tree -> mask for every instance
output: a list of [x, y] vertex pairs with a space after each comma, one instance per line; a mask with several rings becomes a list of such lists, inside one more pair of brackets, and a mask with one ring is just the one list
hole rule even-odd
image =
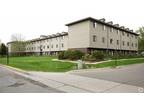
[[139, 51], [144, 51], [144, 27], [140, 27], [138, 31], [137, 29], [137, 32], [139, 35], [138, 43], [139, 47]]
[[22, 34], [18, 33], [14, 34], [12, 34], [11, 37], [11, 42], [12, 40], [11, 45], [11, 54], [16, 55], [21, 55], [24, 51], [25, 53], [25, 44], [26, 44], [24, 40], [24, 36]]
[[0, 46], [0, 55], [2, 56], [6, 55], [7, 51], [7, 48], [5, 44], [3, 42]]

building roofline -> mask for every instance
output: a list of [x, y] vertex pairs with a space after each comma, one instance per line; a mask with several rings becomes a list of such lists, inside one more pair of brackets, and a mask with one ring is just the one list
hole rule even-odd
[[59, 33], [59, 35], [54, 34], [52, 35], [47, 35], [49, 36], [43, 35], [41, 36], [45, 36], [47, 37], [42, 38], [38, 38], [26, 41], [29, 42], [31, 42], [44, 40], [53, 38], [58, 37], [64, 36], [68, 35], [68, 32], [63, 32], [63, 34], [61, 33]]
[[123, 29], [125, 28], [118, 27], [113, 24], [110, 24], [106, 22], [90, 17], [86, 17], [88, 18], [81, 19], [67, 24], [64, 25], [69, 26], [70, 26], [75, 24], [83, 22], [88, 20], [93, 21], [106, 25], [120, 30], [131, 33], [138, 36], [139, 34], [136, 33], [129, 30]]

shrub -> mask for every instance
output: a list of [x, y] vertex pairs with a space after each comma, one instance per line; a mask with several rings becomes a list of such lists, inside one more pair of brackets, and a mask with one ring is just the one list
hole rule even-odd
[[76, 50], [68, 50], [63, 52], [62, 52], [58, 54], [58, 58], [61, 59], [65, 59], [76, 60], [81, 59], [84, 54], [83, 52]]
[[84, 53], [80, 51], [76, 50], [72, 50], [69, 52], [69, 56], [68, 59], [73, 60], [83, 59], [82, 58], [83, 55], [84, 57]]
[[58, 55], [58, 59], [65, 59], [64, 54], [64, 52], [60, 52]]
[[83, 60], [86, 61], [92, 61], [90, 62], [95, 61], [97, 60], [93, 57], [93, 56], [89, 54], [85, 54], [83, 57]]
[[92, 54], [92, 58], [96, 59], [96, 61], [99, 61], [104, 60], [105, 56], [103, 52], [101, 51], [94, 51]]

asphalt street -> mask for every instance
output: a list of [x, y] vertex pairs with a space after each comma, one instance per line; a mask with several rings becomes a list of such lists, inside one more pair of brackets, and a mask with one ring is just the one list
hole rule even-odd
[[105, 80], [110, 81], [121, 83], [137, 86], [144, 87], [144, 64], [133, 64], [135, 65], [124, 66], [117, 68], [113, 69], [115, 68], [108, 68], [98, 69], [94, 69], [82, 70], [73, 72], [72, 74], [88, 77], [93, 78]]
[[29, 79], [23, 77], [15, 74], [12, 71], [14, 70], [7, 69], [1, 66], [0, 67], [0, 93], [53, 93], [62, 92], [60, 91], [59, 91], [50, 87], [48, 87], [48, 86], [36, 81]]

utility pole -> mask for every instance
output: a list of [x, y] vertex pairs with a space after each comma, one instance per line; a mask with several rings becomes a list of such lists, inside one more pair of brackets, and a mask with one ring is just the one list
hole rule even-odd
[[7, 50], [7, 54], [6, 52], [7, 58], [7, 65], [9, 65], [9, 54], [8, 47], [6, 48]]

